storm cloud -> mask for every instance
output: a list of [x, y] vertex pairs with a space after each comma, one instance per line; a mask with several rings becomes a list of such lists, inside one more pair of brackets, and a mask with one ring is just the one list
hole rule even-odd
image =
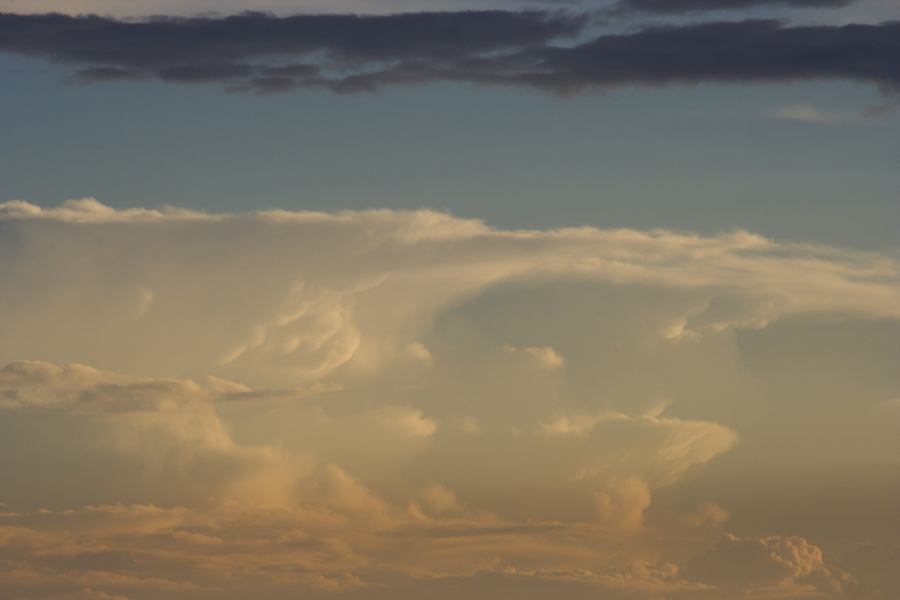
[[[592, 36], [588, 16], [553, 11], [509, 12], [410, 13], [383, 16], [313, 15], [282, 17], [253, 12], [222, 18], [158, 18], [136, 21], [121, 21], [96, 16], [34, 15], [0, 15], [0, 51], [46, 60], [69, 67], [79, 81], [156, 80], [177, 83], [220, 83], [228, 89], [264, 93], [289, 91], [301, 87], [323, 88], [342, 93], [373, 91], [385, 86], [446, 81], [528, 87], [561, 94], [637, 85], [773, 82], [808, 80], [848, 80], [870, 83], [890, 92], [900, 83], [900, 23], [833, 26], [789, 26], [775, 20], [752, 20], [652, 27], [628, 33]], [[691, 0], [678, 5], [701, 8], [711, 3]], [[629, 0], [629, 4], [656, 7], [654, 0]]]
[[[595, 229], [509, 230], [432, 211], [206, 213], [180, 209], [116, 209], [91, 198], [45, 208], [22, 200], [0, 203], [0, 597], [50, 600], [308, 598], [567, 598], [714, 600], [812, 597], [833, 600], [896, 598], [898, 409], [900, 394], [900, 261], [892, 255], [772, 240], [741, 230], [710, 236], [663, 230]], [[792, 487], [777, 484], [787, 464]]]

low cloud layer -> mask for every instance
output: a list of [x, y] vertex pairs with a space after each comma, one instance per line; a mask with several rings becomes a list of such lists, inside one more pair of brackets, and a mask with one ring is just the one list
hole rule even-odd
[[635, 85], [773, 82], [809, 80], [847, 80], [873, 84], [891, 92], [900, 82], [896, 67], [900, 44], [900, 25], [893, 23], [835, 26], [789, 26], [776, 21], [757, 20], [662, 26], [619, 34], [592, 35], [587, 15], [543, 11], [521, 12], [487, 11], [479, 12], [414, 13], [379, 16], [323, 15], [280, 17], [256, 13], [219, 18], [159, 18], [124, 22], [97, 16], [0, 14], [0, 51], [64, 64], [78, 81], [157, 80], [175, 83], [219, 83], [229, 89], [271, 93], [309, 87], [348, 93], [375, 90], [385, 86], [446, 81], [529, 87], [562, 94]]
[[742, 230], [707, 237], [681, 232], [584, 228], [512, 232], [432, 211], [202, 213], [176, 209], [114, 209], [89, 198], [45, 208], [19, 200], [0, 204], [0, 544], [0, 595], [16, 598], [297, 598], [535, 597], [707, 600], [817, 597], [837, 600], [894, 598], [900, 585], [890, 561], [900, 544], [896, 516], [900, 374], [900, 266], [895, 256], [767, 239]]

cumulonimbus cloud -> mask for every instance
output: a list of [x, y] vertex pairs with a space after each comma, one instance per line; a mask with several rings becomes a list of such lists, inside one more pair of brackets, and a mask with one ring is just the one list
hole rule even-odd
[[[725, 479], [722, 464], [748, 448], [753, 461], [727, 463], [729, 488], [804, 458], [793, 479], [830, 451], [859, 463], [898, 455], [891, 399], [899, 396], [893, 331], [900, 331], [900, 267], [892, 255], [770, 240], [742, 230], [707, 236], [672, 231], [584, 228], [513, 232], [431, 211], [205, 213], [178, 209], [117, 209], [84, 198], [46, 209], [20, 200], [0, 204], [0, 502], [0, 596], [38, 598], [104, 594], [142, 600], [176, 592], [186, 598], [243, 598], [255, 591], [271, 598], [314, 597], [340, 591], [348, 597], [421, 597], [441, 590], [512, 591], [575, 597], [704, 599], [810, 594], [845, 599], [855, 580], [806, 531], [742, 532], [742, 537], [721, 536], [743, 506], [721, 504], [697, 478]], [[845, 487], [845, 469], [828, 469], [834, 486]], [[749, 568], [742, 579], [731, 576], [737, 563]], [[846, 440], [823, 449], [822, 439]]]
[[591, 35], [586, 15], [542, 11], [522, 12], [487, 11], [483, 12], [416, 13], [381, 16], [320, 15], [282, 17], [253, 13], [220, 18], [159, 18], [131, 21], [89, 16], [0, 14], [0, 51], [66, 64], [81, 81], [158, 80], [176, 83], [217, 82], [231, 89], [267, 93], [310, 87], [345, 93], [374, 90], [385, 86], [447, 81], [530, 87], [560, 94], [630, 85], [690, 84], [708, 82], [785, 82], [811, 79], [860, 81], [893, 91], [900, 82], [897, 65], [900, 42], [900, 24], [790, 26], [769, 19], [650, 27], [630, 33]]

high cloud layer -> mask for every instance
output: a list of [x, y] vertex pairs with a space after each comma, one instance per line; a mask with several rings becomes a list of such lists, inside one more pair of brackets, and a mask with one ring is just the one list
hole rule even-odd
[[[162, 18], [122, 21], [96, 16], [0, 14], [0, 51], [66, 64], [81, 81], [158, 80], [176, 83], [217, 82], [233, 90], [250, 90], [263, 93], [287, 91], [301, 87], [324, 88], [343, 93], [375, 90], [383, 86], [448, 81], [532, 87], [560, 94], [630, 85], [692, 84], [707, 82], [785, 82], [815, 79], [860, 81], [894, 92], [900, 80], [897, 67], [900, 50], [900, 25], [893, 23], [835, 26], [789, 26], [771, 19], [657, 26], [626, 33], [597, 35], [589, 26], [588, 15], [542, 11], [521, 12], [483, 11], [479, 12], [413, 13], [375, 16], [313, 15], [282, 17], [253, 12], [229, 17]], [[635, 0], [622, 4], [627, 9], [680, 11], [717, 6], [709, 2], [647, 2]]]
[[546, 231], [508, 231], [430, 211], [202, 213], [175, 209], [114, 209], [84, 198], [46, 209], [20, 200], [0, 204], [0, 299], [0, 593], [11, 598], [283, 598], [333, 596], [376, 598], [518, 597], [719, 599], [734, 598], [893, 598], [900, 586], [890, 562], [900, 546], [897, 471], [900, 382], [900, 270], [895, 256], [766, 239], [742, 230], [706, 237], [680, 232], [583, 228]]

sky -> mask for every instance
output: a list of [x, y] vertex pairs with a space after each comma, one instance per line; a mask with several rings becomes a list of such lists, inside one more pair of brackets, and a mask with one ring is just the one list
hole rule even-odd
[[0, 597], [14, 600], [299, 599], [891, 600], [900, 596], [900, 10], [895, 0], [493, 0], [271, 0], [0, 0]]

